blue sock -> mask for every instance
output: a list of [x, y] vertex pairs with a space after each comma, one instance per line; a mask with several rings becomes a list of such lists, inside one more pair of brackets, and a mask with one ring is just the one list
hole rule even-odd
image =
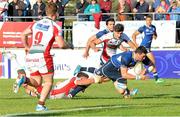
[[77, 86], [74, 90], [69, 93], [69, 94], [73, 95], [71, 96], [73, 97], [80, 92], [85, 90], [89, 85], [87, 86], [83, 85], [81, 86]]
[[159, 79], [158, 73], [156, 71], [154, 74], [153, 72], [153, 76], [157, 82], [158, 78]]

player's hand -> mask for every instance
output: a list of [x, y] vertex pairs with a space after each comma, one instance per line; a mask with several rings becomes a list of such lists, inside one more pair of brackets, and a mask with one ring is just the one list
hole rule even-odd
[[87, 59], [89, 55], [89, 52], [85, 52], [83, 55], [83, 57]]
[[145, 75], [147, 72], [146, 68], [144, 68], [140, 73], [140, 75]]
[[144, 75], [140, 75], [140, 80], [145, 80], [149, 79], [149, 76]]
[[26, 55], [29, 53], [30, 49], [31, 48], [26, 47], [25, 50]]
[[94, 52], [98, 52], [102, 50], [101, 49], [97, 47], [95, 47], [94, 50]]

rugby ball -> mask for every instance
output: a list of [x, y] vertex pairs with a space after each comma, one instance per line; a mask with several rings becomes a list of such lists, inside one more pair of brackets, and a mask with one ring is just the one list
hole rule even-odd
[[133, 69], [135, 74], [138, 75], [140, 75], [143, 69], [144, 71], [144, 67], [145, 68], [143, 63], [141, 62], [137, 62]]

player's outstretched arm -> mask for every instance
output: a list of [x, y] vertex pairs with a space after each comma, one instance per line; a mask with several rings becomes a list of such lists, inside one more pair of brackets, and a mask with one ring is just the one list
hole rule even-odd
[[128, 51], [129, 49], [125, 47], [121, 44], [119, 48], [121, 51]]
[[141, 33], [139, 31], [135, 31], [132, 36], [133, 41], [137, 49], [138, 45], [139, 46], [136, 41], [136, 37]]
[[83, 55], [84, 58], [87, 58], [89, 56], [89, 52], [90, 48], [94, 50], [96, 53], [97, 50], [96, 45], [102, 42], [101, 41], [100, 39], [97, 39], [96, 35], [94, 35], [92, 36], [88, 39], [87, 43], [84, 54]]
[[56, 36], [55, 39], [59, 47], [63, 49], [69, 49], [67, 48], [73, 49], [73, 46], [69, 44], [64, 41], [62, 36]]
[[127, 43], [130, 47], [131, 48], [134, 50], [138, 47], [137, 46], [134, 42], [130, 40], [130, 41], [127, 42]]
[[122, 75], [122, 79], [123, 78], [131, 80], [145, 80], [149, 78], [149, 77], [143, 74], [137, 75], [133, 75], [129, 73], [128, 72], [128, 68], [124, 67], [121, 67], [121, 71], [120, 71]]
[[32, 30], [31, 30], [30, 26], [22, 32], [21, 37], [22, 42], [25, 48], [25, 50], [29, 51], [28, 37], [28, 35], [31, 35], [32, 34]]

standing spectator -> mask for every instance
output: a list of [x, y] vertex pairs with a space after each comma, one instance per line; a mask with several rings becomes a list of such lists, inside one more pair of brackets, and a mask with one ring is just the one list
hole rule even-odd
[[138, 20], [145, 20], [145, 16], [148, 14], [137, 14], [140, 13], [144, 13], [149, 12], [149, 7], [148, 3], [145, 2], [145, 0], [139, 0], [139, 2], [137, 2], [134, 9], [133, 10], [134, 13], [138, 13], [135, 15], [135, 19]]
[[[180, 26], [180, 14], [170, 14], [170, 20], [176, 20], [176, 28], [179, 28], [177, 29], [176, 30], [176, 43], [180, 43], [180, 28], [179, 30]], [[180, 6], [178, 6], [178, 1], [176, 1], [174, 0], [171, 4], [171, 5], [168, 10], [168, 13], [178, 13], [176, 12], [180, 13]]]
[[[84, 13], [84, 11], [87, 7], [89, 4], [86, 0], [81, 0], [77, 2], [76, 5], [76, 11], [77, 15], [79, 13]], [[77, 18], [79, 18], [79, 20], [84, 20], [88, 19], [85, 15], [81, 15]]]
[[[95, 20], [94, 19], [92, 15], [92, 14], [96, 13], [100, 13], [101, 12], [100, 7], [100, 6], [97, 2], [97, 0], [91, 0], [91, 2], [87, 7], [84, 12], [86, 14], [88, 14], [90, 22], [91, 21]], [[89, 15], [90, 15], [90, 16], [89, 17]]]
[[39, 17], [34, 19], [37, 20], [43, 18], [41, 17], [46, 15], [45, 12], [45, 7], [46, 7], [45, 3], [41, 0], [37, 0], [37, 1], [33, 6], [33, 16], [37, 16]]
[[[154, 12], [156, 8], [161, 4], [161, 0], [153, 0], [153, 6], [152, 4], [153, 8], [153, 10]], [[169, 0], [165, 0], [168, 5], [170, 5], [170, 1]]]
[[65, 8], [66, 5], [66, 3], [67, 5], [70, 0], [61, 0], [62, 2], [62, 4]]
[[122, 15], [122, 13], [131, 13], [131, 7], [130, 3], [129, 3], [125, 0], [119, 0], [118, 9], [118, 16], [120, 21], [127, 20], [132, 20], [133, 18], [133, 16], [131, 15]]
[[167, 13], [168, 7], [168, 5], [165, 0], [161, 0], [161, 3], [160, 4], [155, 10], [156, 13], [160, 13], [160, 14], [156, 14], [155, 17], [156, 20], [166, 20], [167, 19], [165, 14], [161, 14], [164, 13]]
[[4, 20], [2, 19], [8, 15], [7, 9], [8, 11], [8, 1], [6, 0], [0, 0], [0, 21], [2, 21]]
[[[99, 4], [101, 9], [102, 14], [103, 13], [110, 13], [112, 8], [112, 0], [99, 0]], [[102, 19], [104, 21], [105, 21], [110, 18], [110, 16], [106, 14], [106, 15], [103, 14]]]
[[[174, 0], [171, 4], [172, 5], [168, 8], [167, 12], [170, 13], [175, 13], [180, 12], [180, 6], [176, 6], [178, 5], [178, 2]], [[170, 20], [173, 20], [180, 21], [180, 14], [170, 14]]]
[[[23, 1], [19, 0], [13, 0], [9, 5], [9, 9], [8, 9], [10, 14], [8, 15], [13, 16], [21, 16], [22, 17], [23, 16], [23, 12], [25, 8], [25, 5]], [[13, 21], [23, 21], [23, 19], [21, 18], [14, 18]]]
[[[24, 0], [25, 6], [24, 13], [23, 11], [23, 16], [32, 16], [31, 11], [31, 5], [29, 0]], [[28, 18], [26, 19], [24, 20], [26, 21], [32, 21], [32, 19]]]
[[[64, 20], [65, 20], [63, 16], [64, 16], [64, 6], [62, 4], [62, 0], [53, 0], [53, 2], [57, 5], [58, 11], [58, 19], [57, 17], [58, 21], [62, 22], [62, 29], [64, 29]], [[64, 37], [64, 33], [62, 33], [63, 38]]]

